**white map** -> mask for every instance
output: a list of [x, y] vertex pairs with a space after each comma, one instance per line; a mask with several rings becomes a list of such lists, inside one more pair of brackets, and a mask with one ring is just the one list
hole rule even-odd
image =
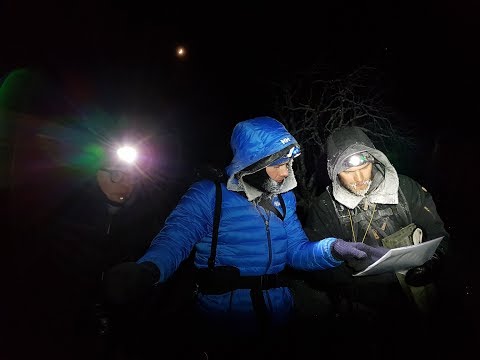
[[413, 267], [420, 266], [432, 257], [436, 249], [443, 238], [443, 236], [435, 239], [415, 245], [390, 249], [385, 255], [362, 271], [352, 275], [355, 276], [360, 276], [373, 275], [388, 272], [398, 272], [403, 273]]

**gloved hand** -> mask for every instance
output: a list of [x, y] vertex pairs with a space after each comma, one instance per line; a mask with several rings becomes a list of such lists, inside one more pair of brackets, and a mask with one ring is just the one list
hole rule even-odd
[[358, 242], [347, 242], [338, 238], [332, 245], [332, 255], [340, 260], [344, 260], [348, 266], [352, 268], [357, 272], [362, 271], [370, 265], [375, 262], [388, 252], [388, 249], [381, 247], [374, 247]]
[[134, 262], [126, 262], [114, 266], [105, 273], [103, 281], [103, 289], [106, 302], [111, 305], [127, 305], [136, 303], [145, 299], [155, 283], [158, 281], [160, 274], [158, 267], [152, 262], [146, 262], [138, 264]]
[[441, 257], [435, 253], [432, 258], [425, 262], [423, 265], [409, 269], [405, 276], [405, 282], [409, 285], [415, 287], [423, 286], [428, 284], [432, 282], [437, 279], [441, 270]]

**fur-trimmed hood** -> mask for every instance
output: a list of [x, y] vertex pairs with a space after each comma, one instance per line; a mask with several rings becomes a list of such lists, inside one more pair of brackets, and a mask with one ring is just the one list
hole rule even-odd
[[259, 117], [240, 122], [234, 128], [231, 139], [231, 147], [234, 155], [230, 165], [226, 167], [226, 172], [228, 177], [227, 188], [233, 191], [244, 191], [250, 201], [262, 196], [262, 192], [243, 181], [243, 177], [263, 169], [280, 158], [285, 157], [289, 158], [288, 162], [289, 166], [289, 175], [284, 181], [279, 192], [282, 193], [289, 191], [296, 187], [297, 183], [292, 168], [293, 158], [291, 149], [299, 147], [297, 141], [286, 129], [280, 122], [270, 117]]
[[[333, 196], [340, 203], [351, 209], [355, 208], [365, 196], [372, 203], [391, 204], [398, 204], [398, 190], [399, 182], [397, 172], [384, 153], [376, 149], [369, 137], [358, 127], [343, 127], [333, 132], [327, 140], [327, 170], [332, 183]], [[374, 164], [374, 168], [375, 184], [380, 183], [375, 187], [370, 189], [368, 193], [364, 196], [356, 195], [343, 187], [339, 181], [338, 175], [342, 170], [343, 162], [351, 155], [362, 152], [367, 152], [375, 159]], [[378, 181], [378, 177], [383, 177], [382, 181]]]

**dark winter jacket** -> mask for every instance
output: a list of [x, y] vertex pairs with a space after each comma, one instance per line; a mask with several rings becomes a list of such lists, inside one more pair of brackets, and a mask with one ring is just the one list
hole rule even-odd
[[[397, 231], [413, 222], [423, 230], [423, 242], [439, 237], [445, 237], [437, 249], [437, 254], [444, 255], [447, 251], [449, 236], [437, 211], [431, 194], [416, 181], [404, 175], [399, 175], [384, 154], [376, 149], [364, 133], [354, 128], [351, 132], [342, 131], [343, 137], [334, 136], [329, 139], [328, 148], [328, 172], [333, 184], [315, 199], [307, 214], [306, 225], [307, 231], [312, 240], [319, 239], [325, 236], [332, 236], [353, 241], [353, 230], [357, 241], [362, 241], [365, 235], [365, 243], [374, 246], [382, 246], [381, 239]], [[353, 270], [344, 265], [342, 266], [313, 274], [312, 283], [315, 287], [329, 290], [363, 304], [375, 306], [388, 306], [404, 300], [396, 275], [392, 273], [361, 277], [352, 277]], [[351, 154], [366, 151], [374, 157], [373, 181], [370, 189], [364, 197], [355, 195], [340, 185], [337, 174], [341, 171], [342, 162]]]
[[144, 189], [143, 184], [138, 184], [130, 199], [121, 206], [116, 206], [110, 203], [94, 179], [81, 188], [76, 190], [59, 208], [56, 213], [52, 215], [48, 227], [48, 233], [47, 244], [49, 249], [48, 255], [59, 277], [63, 279], [68, 286], [74, 288], [84, 296], [96, 296], [104, 271], [117, 264], [127, 261], [137, 261], [149, 246], [153, 237], [163, 225], [163, 221], [171, 208], [165, 196], [161, 197], [159, 193]]

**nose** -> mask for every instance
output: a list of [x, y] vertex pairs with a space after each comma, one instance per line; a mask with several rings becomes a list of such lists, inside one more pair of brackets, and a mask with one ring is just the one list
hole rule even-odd
[[288, 172], [288, 167], [286, 165], [279, 167], [279, 174], [283, 179], [287, 177], [288, 177], [289, 171]]
[[353, 177], [355, 182], [364, 182], [362, 181], [366, 180], [364, 175], [362, 171], [358, 170], [354, 172]]

